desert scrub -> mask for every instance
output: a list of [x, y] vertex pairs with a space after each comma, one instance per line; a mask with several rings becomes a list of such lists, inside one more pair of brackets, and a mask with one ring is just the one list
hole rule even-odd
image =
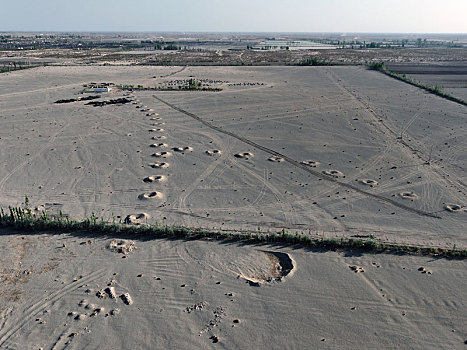
[[340, 238], [313, 238], [298, 232], [288, 233], [285, 229], [276, 233], [233, 232], [209, 230], [198, 228], [153, 224], [129, 225], [106, 220], [98, 217], [94, 214], [82, 221], [71, 219], [61, 213], [59, 216], [50, 216], [44, 211], [39, 214], [34, 214], [30, 209], [9, 206], [8, 210], [0, 209], [0, 227], [37, 232], [47, 231], [52, 232], [78, 232], [85, 231], [105, 234], [146, 235], [158, 238], [207, 239], [240, 241], [259, 244], [272, 243], [280, 243], [326, 250], [350, 250], [355, 249], [375, 253], [412, 254], [434, 256], [438, 257], [463, 259], [467, 258], [467, 250], [458, 250], [455, 246], [451, 249], [391, 244], [380, 242], [373, 238], [366, 239]]
[[318, 59], [314, 57], [309, 57], [296, 64], [299, 66], [329, 66], [336, 65], [335, 63], [328, 61]]

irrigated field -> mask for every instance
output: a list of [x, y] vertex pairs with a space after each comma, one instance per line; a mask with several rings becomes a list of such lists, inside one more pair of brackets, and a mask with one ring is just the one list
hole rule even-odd
[[[27, 194], [34, 206], [44, 205], [49, 213], [61, 212], [77, 219], [95, 214], [106, 219], [131, 220], [234, 230], [275, 231], [283, 228], [315, 236], [374, 236], [385, 241], [447, 247], [467, 247], [465, 231], [467, 114], [464, 107], [362, 67], [46, 67], [1, 75], [0, 112], [0, 140], [3, 151], [0, 155], [0, 206], [19, 205]], [[190, 78], [212, 80], [211, 86], [223, 88], [222, 92], [178, 91], [135, 91], [131, 93], [115, 90], [101, 95], [101, 101], [127, 96], [133, 102], [94, 107], [83, 101], [55, 105], [56, 100], [78, 97], [84, 83], [97, 82], [153, 86], [162, 82], [182, 80]]]

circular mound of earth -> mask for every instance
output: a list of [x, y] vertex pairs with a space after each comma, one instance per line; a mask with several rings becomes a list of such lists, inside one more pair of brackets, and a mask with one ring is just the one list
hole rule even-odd
[[[199, 261], [211, 268], [222, 273], [234, 276], [243, 280], [253, 286], [259, 286], [272, 283], [285, 281], [285, 277], [289, 278], [295, 273], [296, 267], [296, 263], [290, 254], [276, 251], [267, 251], [252, 249], [235, 249], [234, 255], [230, 250], [221, 248], [219, 251], [211, 251], [207, 259], [205, 255], [199, 257]], [[192, 257], [199, 253], [190, 250], [189, 255]]]
[[463, 207], [459, 205], [455, 204], [447, 204], [444, 206], [445, 210], [446, 210], [450, 212], [461, 212]]
[[358, 181], [362, 184], [371, 186], [371, 187], [375, 186], [379, 184], [376, 180], [370, 179], [359, 179]]
[[172, 150], [178, 152], [184, 152], [189, 151], [189, 152], [193, 151], [193, 148], [189, 146], [186, 146], [182, 147], [173, 147]]
[[312, 167], [316, 167], [321, 164], [319, 163], [321, 162], [309, 160], [307, 160], [299, 162], [304, 165], [306, 165]]
[[216, 149], [212, 150], [207, 150], [204, 152], [210, 156], [220, 155], [222, 152], [219, 150]]
[[236, 158], [247, 159], [254, 157], [254, 154], [250, 152], [245, 152], [241, 153], [237, 153], [234, 155]]
[[163, 175], [154, 175], [146, 177], [142, 180], [145, 182], [165, 182], [167, 179], [167, 177]]
[[161, 151], [163, 152], [157, 152], [151, 155], [154, 157], [159, 157], [160, 159], [160, 157], [164, 158], [172, 156], [170, 152]]
[[138, 197], [138, 199], [143, 200], [157, 199], [161, 199], [164, 197], [162, 193], [161, 192], [157, 192], [153, 191], [155, 192], [149, 192], [141, 194]]
[[143, 212], [141, 213], [128, 215], [125, 219], [124, 222], [126, 224], [140, 225], [146, 223], [150, 216], [149, 214]]
[[417, 194], [412, 191], [405, 191], [400, 193], [399, 192], [399, 196], [404, 199], [418, 200], [417, 199], [419, 198]]
[[284, 158], [275, 156], [272, 156], [268, 158], [269, 161], [274, 162], [283, 162], [284, 160]]
[[326, 175], [332, 176], [336, 178], [343, 177], [344, 175], [341, 171], [332, 169], [328, 169], [330, 170], [324, 170], [322, 173]]
[[159, 148], [164, 148], [169, 146], [165, 143], [155, 143], [150, 145], [152, 146], [150, 147]]
[[153, 168], [167, 168], [169, 167], [169, 163], [163, 162], [155, 162], [157, 163], [148, 164]]

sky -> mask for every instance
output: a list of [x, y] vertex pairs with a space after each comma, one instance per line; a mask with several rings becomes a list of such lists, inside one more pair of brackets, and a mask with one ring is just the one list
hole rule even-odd
[[0, 0], [0, 31], [32, 31], [45, 32], [49, 31], [106, 32], [162, 32], [166, 31], [185, 32], [332, 32], [353, 33], [357, 32], [384, 33], [467, 33], [467, 0], [236, 0], [230, 1], [222, 0], [80, 0]]

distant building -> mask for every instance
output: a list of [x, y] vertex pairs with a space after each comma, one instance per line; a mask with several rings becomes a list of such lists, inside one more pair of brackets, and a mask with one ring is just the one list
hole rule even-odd
[[92, 88], [90, 92], [97, 93], [108, 92], [112, 89], [109, 87], [94, 87], [96, 88]]

